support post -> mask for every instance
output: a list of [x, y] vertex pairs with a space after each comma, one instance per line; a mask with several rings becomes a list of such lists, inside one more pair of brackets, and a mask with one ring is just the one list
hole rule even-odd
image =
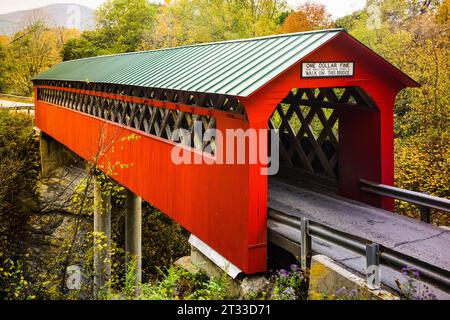
[[100, 182], [96, 177], [94, 187], [94, 289], [96, 298], [109, 291], [111, 275], [111, 253], [110, 249], [111, 239], [111, 197], [110, 192], [104, 191]]
[[367, 267], [366, 271], [367, 277], [367, 284], [370, 289], [381, 289], [380, 266], [379, 244], [368, 244], [366, 247], [366, 259]]
[[56, 141], [51, 137], [43, 132], [40, 132], [40, 146], [41, 168], [41, 176], [44, 178], [49, 178], [55, 171], [58, 167], [63, 165], [60, 160], [61, 160], [61, 156], [58, 154], [61, 152], [60, 147]]
[[62, 144], [53, 138], [49, 135], [42, 131], [40, 133], [40, 147], [41, 169], [41, 177], [45, 179], [53, 177], [60, 178], [63, 174], [64, 168], [76, 163], [77, 159], [73, 152], [68, 149]]
[[132, 266], [134, 270], [136, 292], [134, 293], [138, 294], [142, 278], [141, 272], [142, 268], [142, 199], [138, 196], [129, 190], [127, 190], [126, 203], [125, 236], [125, 243], [126, 257], [127, 271]]

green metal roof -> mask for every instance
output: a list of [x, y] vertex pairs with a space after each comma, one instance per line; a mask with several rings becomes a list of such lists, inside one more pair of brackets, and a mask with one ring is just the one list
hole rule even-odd
[[231, 41], [219, 42], [156, 50], [80, 59], [61, 63], [36, 76], [32, 80], [88, 81], [98, 83], [106, 83], [209, 93], [224, 94], [244, 97], [248, 96], [325, 43], [345, 30], [341, 29], [325, 30]]

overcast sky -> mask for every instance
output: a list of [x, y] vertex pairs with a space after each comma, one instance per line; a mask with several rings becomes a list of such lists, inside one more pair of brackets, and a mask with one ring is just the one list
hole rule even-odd
[[[35, 8], [55, 3], [76, 3], [85, 5], [95, 9], [97, 6], [105, 0], [33, 0], [0, 0], [0, 14], [21, 10]], [[362, 8], [367, 0], [314, 0], [311, 2], [315, 2], [325, 4], [334, 18], [340, 17]], [[298, 6], [301, 2], [306, 2], [306, 0], [288, 0], [289, 4], [294, 7]]]

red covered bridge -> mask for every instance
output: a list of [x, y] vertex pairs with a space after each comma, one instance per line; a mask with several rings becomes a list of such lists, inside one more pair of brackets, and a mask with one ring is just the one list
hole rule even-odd
[[[393, 200], [381, 196], [364, 193], [360, 190], [359, 178], [393, 186], [393, 109], [396, 96], [402, 88], [419, 86], [416, 82], [341, 29], [328, 30], [213, 43], [150, 51], [89, 58], [62, 63], [35, 77], [36, 127], [88, 161], [97, 160], [105, 172], [110, 173], [111, 164], [129, 164], [124, 168], [115, 168], [113, 178], [171, 217], [237, 267], [248, 274], [265, 271], [267, 267], [267, 225], [269, 178], [261, 174], [262, 162], [239, 164], [176, 164], [170, 159], [174, 146], [173, 131], [180, 128], [190, 130], [193, 138], [186, 150], [214, 161], [218, 152], [213, 142], [199, 141], [193, 129], [195, 121], [201, 121], [203, 131], [213, 128], [223, 131], [227, 129], [276, 129], [280, 138], [280, 169], [276, 178], [309, 188], [321, 186], [344, 197], [389, 210], [393, 210]], [[268, 153], [267, 145], [260, 144], [261, 152]], [[120, 147], [114, 146], [113, 141], [120, 141]], [[126, 139], [134, 134], [138, 139]]]

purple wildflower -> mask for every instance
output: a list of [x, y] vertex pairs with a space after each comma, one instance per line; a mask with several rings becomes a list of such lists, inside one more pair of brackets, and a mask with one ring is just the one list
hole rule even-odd
[[289, 287], [285, 288], [287, 289], [284, 289], [283, 294], [285, 298], [294, 299], [296, 298], [295, 291], [293, 288]]
[[289, 274], [285, 269], [282, 269], [278, 271], [278, 275], [283, 278], [287, 277]]
[[414, 267], [408, 266], [401, 269], [401, 271], [402, 275], [411, 277], [418, 278], [420, 277], [420, 274]]
[[437, 300], [437, 296], [434, 294], [435, 293], [429, 292], [426, 297], [429, 299], [427, 300]]
[[348, 290], [347, 289], [346, 287], [345, 287], [343, 287], [341, 288], [336, 291], [336, 295], [340, 295]]

